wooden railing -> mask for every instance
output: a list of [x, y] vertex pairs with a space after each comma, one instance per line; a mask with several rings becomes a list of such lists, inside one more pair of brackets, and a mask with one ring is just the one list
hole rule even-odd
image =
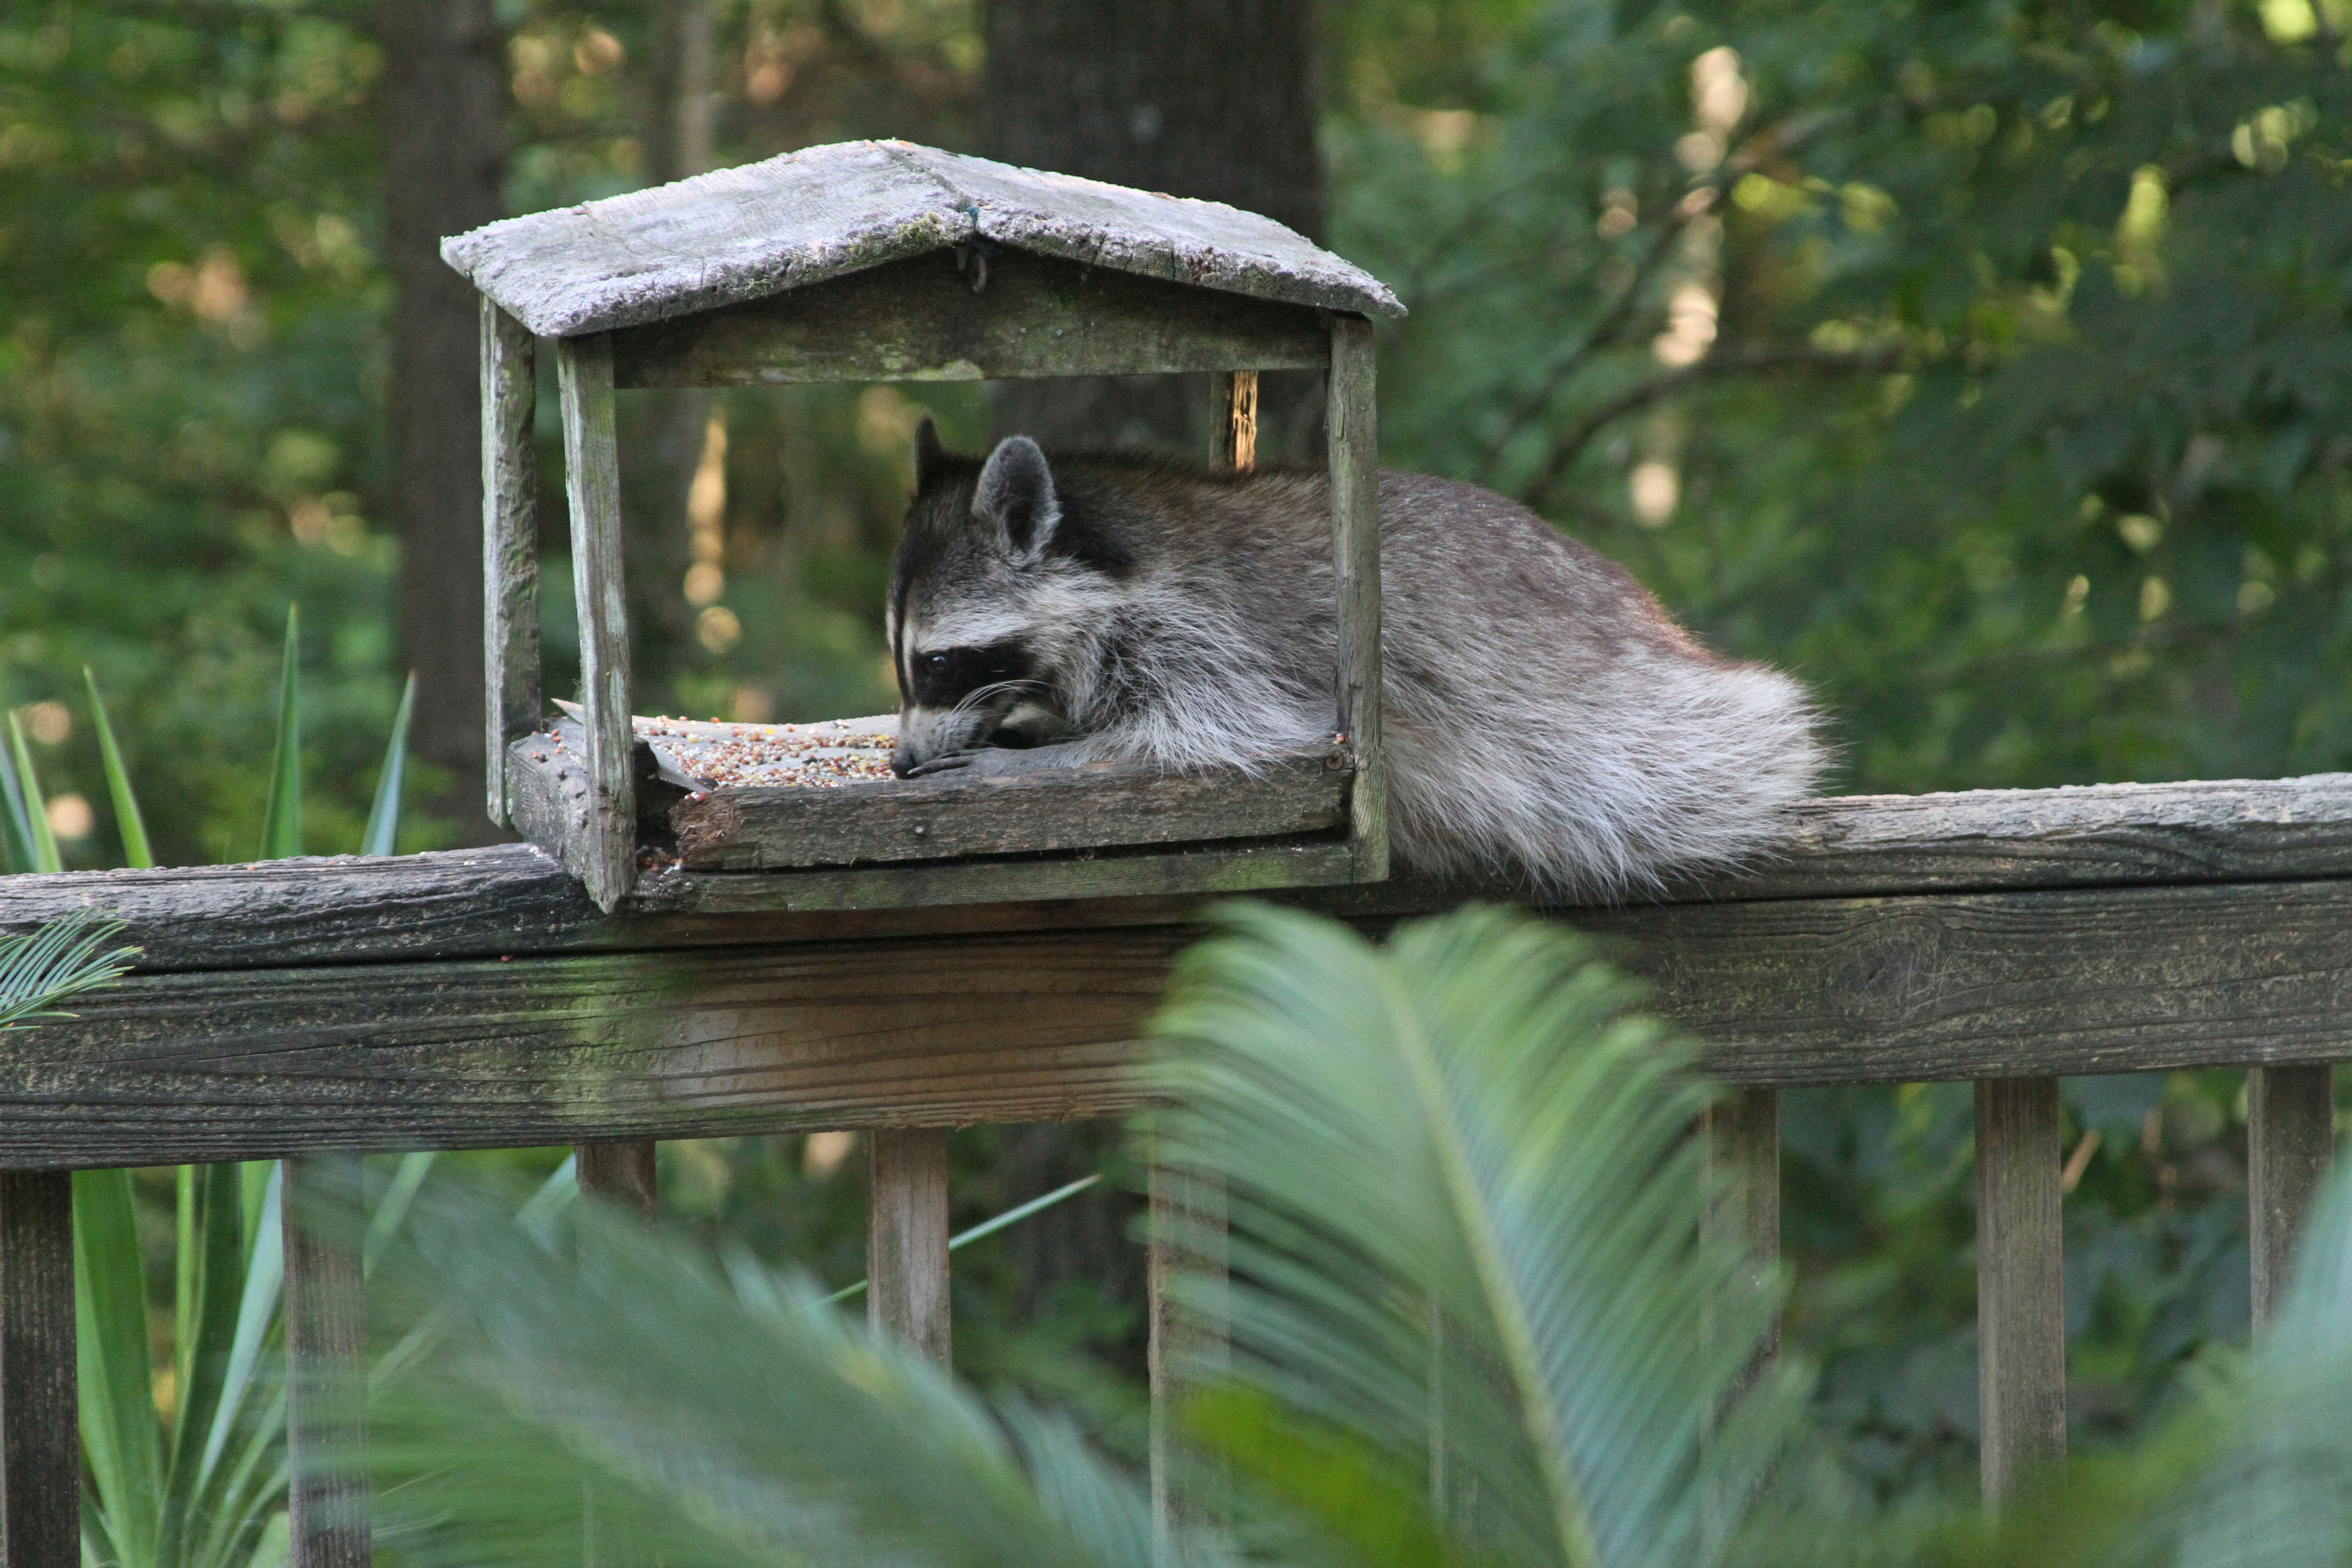
[[[649, 1206], [651, 1140], [841, 1127], [871, 1128], [870, 1308], [875, 1321], [947, 1358], [945, 1128], [1112, 1114], [1135, 1105], [1126, 1069], [1193, 905], [1150, 898], [811, 915], [682, 916], [640, 908], [605, 916], [539, 850], [513, 847], [383, 860], [296, 860], [232, 868], [17, 878], [0, 883], [0, 933], [86, 908], [116, 917], [143, 951], [138, 973], [75, 1005], [80, 1016], [0, 1038], [0, 1512], [6, 1568], [68, 1568], [79, 1562], [69, 1169], [286, 1156], [298, 1188], [324, 1152], [578, 1144], [584, 1188]], [[1658, 1008], [1710, 1041], [1706, 1068], [1738, 1090], [1709, 1120], [1711, 1158], [1732, 1178], [1711, 1216], [1767, 1268], [1778, 1258], [1778, 1090], [1800, 1085], [1956, 1079], [1976, 1081], [1983, 1484], [1996, 1497], [2065, 1443], [2058, 1076], [2207, 1067], [2249, 1068], [2253, 1314], [2263, 1321], [2333, 1140], [2327, 1065], [2352, 1053], [2352, 774], [2295, 780], [1819, 801], [1796, 809], [1790, 852], [1769, 868], [1625, 907], [1559, 910], [1651, 978]], [[309, 1462], [339, 1415], [309, 1394], [358, 1366], [357, 1273], [349, 1258], [297, 1232], [287, 1249], [296, 1568], [365, 1563], [364, 1502]], [[1372, 929], [1478, 891], [1393, 884], [1293, 895]]]

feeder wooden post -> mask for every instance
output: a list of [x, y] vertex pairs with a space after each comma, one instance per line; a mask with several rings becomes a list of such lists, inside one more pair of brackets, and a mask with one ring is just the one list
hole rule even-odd
[[559, 362], [574, 585], [578, 606], [586, 756], [590, 787], [590, 836], [583, 870], [587, 890], [600, 908], [610, 912], [633, 886], [635, 869], [631, 667], [625, 592], [611, 339], [608, 334], [593, 333], [559, 342]]
[[2249, 1187], [2248, 1191], [2252, 1325], [2258, 1331], [2268, 1325], [2284, 1294], [2298, 1239], [2334, 1157], [2331, 1066], [2257, 1067], [2248, 1073]]
[[2006, 1500], [2032, 1473], [2063, 1460], [2066, 1449], [2065, 1364], [2059, 1094], [2055, 1077], [1979, 1080], [1975, 1086], [1975, 1108], [1981, 1489], [1989, 1504]]
[[372, 1492], [361, 1453], [365, 1436], [366, 1339], [362, 1260], [356, 1252], [317, 1229], [316, 1213], [305, 1213], [323, 1195], [338, 1195], [338, 1163], [357, 1164], [357, 1155], [308, 1155], [284, 1163], [280, 1194], [284, 1281], [290, 1568], [368, 1568], [372, 1561]]
[[576, 1184], [583, 1194], [595, 1195], [635, 1212], [650, 1225], [657, 1215], [656, 1143], [649, 1139], [580, 1144], [574, 1150]]
[[494, 824], [508, 825], [506, 767], [509, 744], [535, 730], [544, 712], [540, 655], [537, 471], [534, 440], [536, 338], [526, 328], [485, 296], [480, 302], [480, 383], [483, 477], [486, 692], [488, 811]]
[[1338, 637], [1338, 726], [1352, 748], [1357, 767], [1351, 793], [1351, 837], [1357, 881], [1385, 880], [1389, 868], [1385, 774], [1381, 752], [1381, 617], [1380, 518], [1372, 330], [1369, 321], [1352, 315], [1332, 316], [1327, 423]]

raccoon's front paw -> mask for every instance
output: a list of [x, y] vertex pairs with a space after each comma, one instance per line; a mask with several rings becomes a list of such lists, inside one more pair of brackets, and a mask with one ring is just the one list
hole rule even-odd
[[973, 778], [1007, 777], [1028, 773], [1076, 766], [1082, 760], [1076, 753], [1076, 748], [1065, 743], [1022, 749], [982, 747], [941, 754], [908, 769], [904, 776], [916, 779], [954, 772]]

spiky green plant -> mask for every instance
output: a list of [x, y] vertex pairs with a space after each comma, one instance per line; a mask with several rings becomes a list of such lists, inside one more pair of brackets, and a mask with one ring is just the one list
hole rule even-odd
[[1183, 1177], [1223, 1189], [1230, 1218], [1231, 1289], [1194, 1284], [1189, 1302], [1231, 1325], [1231, 1363], [1189, 1412], [1191, 1431], [1230, 1474], [1230, 1529], [1192, 1522], [1155, 1544], [1139, 1488], [1058, 1423], [1019, 1405], [983, 1402], [894, 1343], [875, 1341], [807, 1288], [735, 1258], [720, 1265], [593, 1207], [560, 1228], [517, 1226], [482, 1198], [444, 1194], [377, 1278], [394, 1324], [430, 1319], [439, 1340], [379, 1394], [376, 1452], [387, 1512], [419, 1563], [540, 1565], [597, 1560], [721, 1568], [786, 1563], [991, 1565], [1244, 1561], [1372, 1568], [1526, 1568], [1696, 1563], [1966, 1565], [2340, 1563], [2352, 1532], [2352, 1186], [2330, 1185], [2281, 1321], [2240, 1366], [2217, 1368], [2176, 1423], [2133, 1453], [2080, 1464], [1992, 1516], [1971, 1503], [1880, 1519], [1810, 1514], [1797, 1432], [1801, 1370], [1733, 1395], [1768, 1307], [1699, 1237], [1705, 1186], [1686, 1131], [1705, 1100], [1687, 1047], [1628, 1008], [1636, 992], [1564, 931], [1477, 909], [1403, 927], [1384, 952], [1319, 917], [1242, 908], [1184, 961], [1159, 1031], [1171, 1048], [1148, 1086], [1181, 1106], [1158, 1122], [1156, 1152]]
[[85, 664], [83, 671], [104, 773], [116, 817], [126, 865], [135, 868], [152, 868], [155, 864], [142, 813], [133, 791], [104, 703], [92, 671]]
[[121, 928], [119, 924], [79, 913], [54, 921], [30, 931], [0, 940], [0, 1031], [25, 1026], [46, 1017], [68, 1016], [58, 1005], [73, 996], [103, 986], [126, 973], [137, 949], [105, 945]]

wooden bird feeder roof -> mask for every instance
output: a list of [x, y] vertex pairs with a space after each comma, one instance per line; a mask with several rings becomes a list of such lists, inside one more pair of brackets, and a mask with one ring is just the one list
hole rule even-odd
[[445, 240], [441, 254], [492, 301], [541, 337], [569, 337], [665, 321], [750, 301], [974, 240], [1168, 282], [1313, 309], [1393, 318], [1404, 310], [1380, 280], [1271, 219], [1213, 202], [1153, 194], [886, 140], [824, 145], [628, 195], [501, 221]]

